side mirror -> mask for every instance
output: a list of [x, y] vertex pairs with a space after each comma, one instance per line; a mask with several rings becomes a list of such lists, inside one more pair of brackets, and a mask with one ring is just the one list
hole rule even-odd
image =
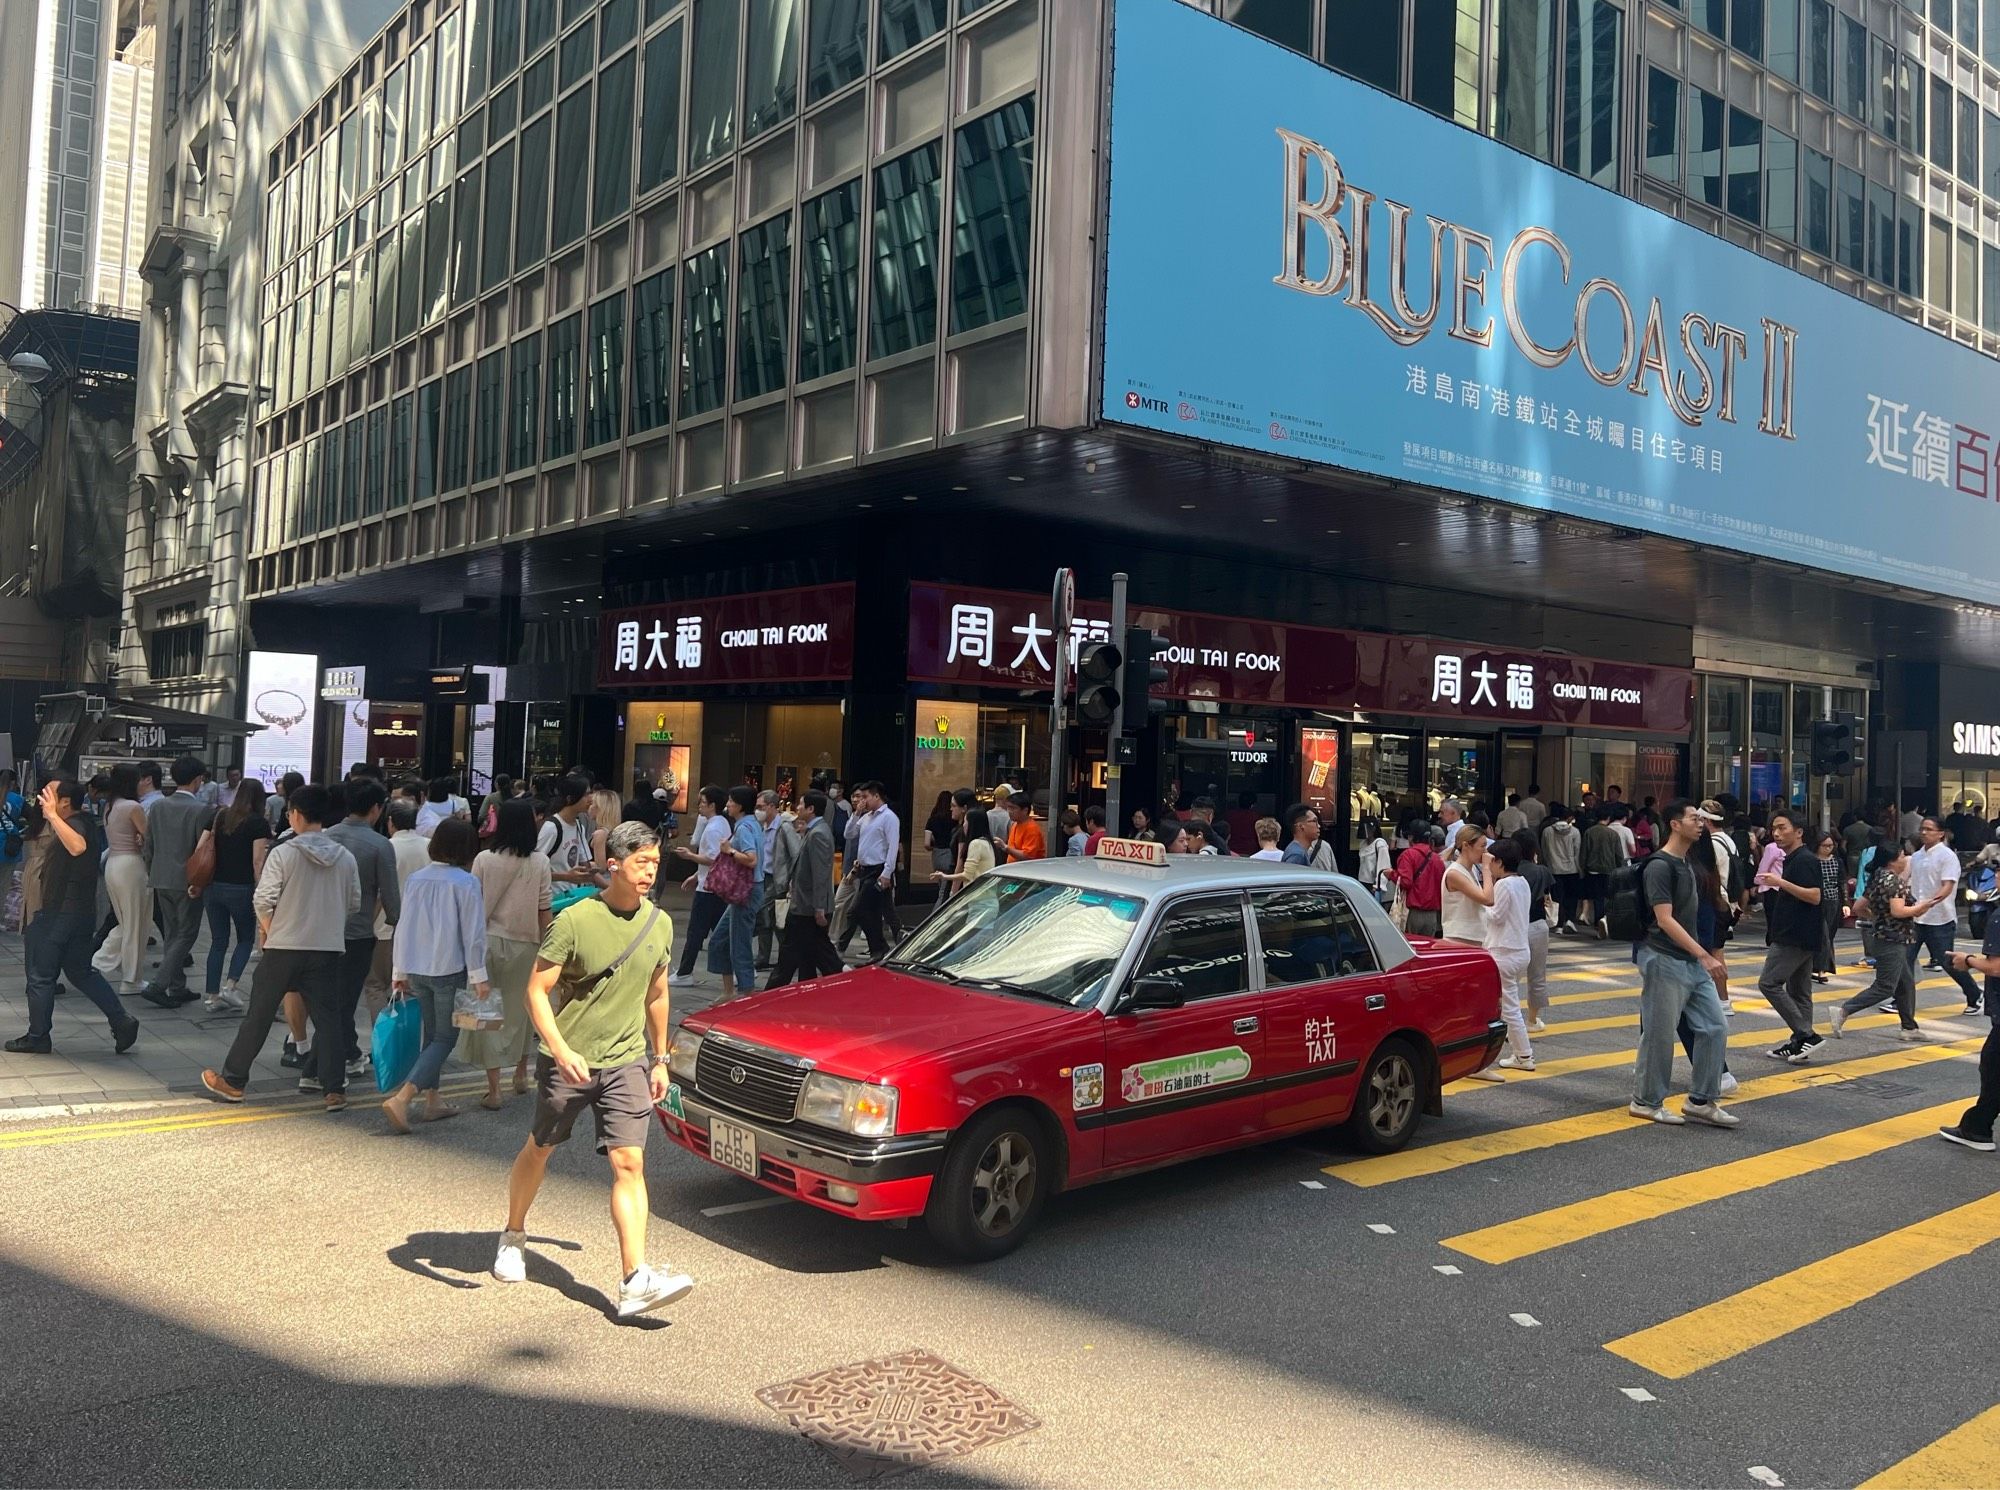
[[1154, 974], [1136, 978], [1130, 987], [1124, 1007], [1124, 1012], [1134, 1012], [1182, 1008], [1185, 1003], [1185, 989], [1182, 980], [1171, 976]]

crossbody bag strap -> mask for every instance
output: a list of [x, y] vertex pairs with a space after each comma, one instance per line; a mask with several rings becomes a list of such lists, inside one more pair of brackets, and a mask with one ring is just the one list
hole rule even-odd
[[647, 937], [661, 913], [657, 903], [649, 906], [648, 915], [639, 930], [614, 961], [599, 975], [599, 979], [608, 979], [615, 974]]

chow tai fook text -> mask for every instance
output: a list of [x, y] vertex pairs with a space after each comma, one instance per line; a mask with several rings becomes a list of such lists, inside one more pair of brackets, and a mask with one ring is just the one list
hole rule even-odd
[[854, 585], [843, 583], [611, 610], [602, 617], [597, 664], [599, 686], [616, 687], [719, 683], [837, 681], [852, 676]]
[[[1692, 725], [1692, 673], [1685, 669], [1478, 647], [1428, 638], [1388, 636], [1133, 606], [1130, 623], [1166, 636], [1164, 696], [1224, 703], [1255, 704], [1612, 728], [1681, 735]], [[1042, 691], [1052, 686], [1053, 631], [1045, 597], [947, 585], [912, 585], [909, 672], [913, 680]], [[1087, 640], [1108, 634], [1108, 605], [1084, 598], [1068, 639], [1072, 657]]]
[[[1494, 239], [1463, 224], [1426, 215], [1428, 247], [1419, 281], [1422, 309], [1411, 303], [1411, 207], [1376, 195], [1347, 181], [1336, 154], [1315, 140], [1278, 126], [1284, 165], [1284, 228], [1278, 285], [1312, 297], [1344, 297], [1399, 347], [1415, 346], [1433, 332], [1448, 302], [1445, 335], [1481, 348], [1493, 347], [1496, 330], [1489, 299], [1489, 275], [1498, 269], [1500, 313], [1513, 344], [1535, 367], [1558, 369], [1573, 356], [1597, 384], [1660, 400], [1681, 424], [1697, 429], [1711, 416], [1725, 423], [1739, 423], [1739, 371], [1751, 358], [1753, 333], [1690, 309], [1679, 318], [1677, 338], [1666, 329], [1671, 315], [1651, 296], [1642, 321], [1621, 285], [1602, 275], [1585, 280], [1575, 292], [1568, 325], [1530, 328], [1519, 289], [1531, 252], [1551, 258], [1566, 289], [1574, 271], [1570, 247], [1545, 226], [1522, 227], [1497, 255]], [[1758, 431], [1782, 439], [1795, 439], [1793, 409], [1797, 329], [1764, 317], [1757, 332]], [[1616, 357], [1604, 356], [1605, 337], [1592, 342], [1593, 312], [1598, 326], [1617, 328]], [[1387, 218], [1386, 287], [1382, 286], [1380, 224]], [[1446, 238], [1450, 239], [1450, 284], [1445, 282]]]

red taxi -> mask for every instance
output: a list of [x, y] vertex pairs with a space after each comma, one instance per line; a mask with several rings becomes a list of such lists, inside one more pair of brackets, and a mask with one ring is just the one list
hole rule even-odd
[[663, 1122], [670, 1137], [696, 1155], [828, 1211], [871, 1221], [922, 1216], [939, 1244], [964, 1258], [994, 1258], [1019, 1245], [1053, 1193], [1188, 1158], [1338, 1124], [1371, 1153], [1401, 1148], [1424, 1113], [1440, 1113], [1442, 1086], [1490, 1064], [1503, 1042], [1497, 969], [1481, 950], [1409, 943], [1356, 880], [1245, 858], [1162, 857], [1155, 862], [1060, 858], [989, 871], [938, 910], [884, 963], [749, 997], [690, 1016], [676, 1036]]

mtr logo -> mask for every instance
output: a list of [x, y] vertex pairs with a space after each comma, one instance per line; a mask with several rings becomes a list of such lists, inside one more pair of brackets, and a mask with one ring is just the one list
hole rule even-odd
[[1169, 412], [1169, 404], [1164, 400], [1143, 396], [1136, 391], [1128, 390], [1125, 396], [1125, 403], [1128, 409], [1149, 411], [1163, 414]]

